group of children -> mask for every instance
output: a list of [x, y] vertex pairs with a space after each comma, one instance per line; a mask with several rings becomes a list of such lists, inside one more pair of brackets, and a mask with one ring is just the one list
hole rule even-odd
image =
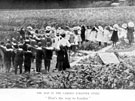
[[121, 27], [116, 24], [113, 26], [104, 26], [104, 28], [101, 26], [95, 26], [91, 27], [87, 26], [88, 27], [82, 26], [76, 26], [72, 28], [66, 27], [67, 28], [62, 28], [60, 27], [56, 29], [56, 28], [49, 26], [47, 26], [43, 34], [40, 33], [40, 30], [34, 29], [30, 26], [25, 29], [23, 28], [19, 31], [20, 37], [18, 41], [14, 38], [10, 39], [12, 40], [7, 40], [6, 43], [2, 42], [1, 43], [0, 48], [1, 55], [3, 56], [5, 68], [6, 68], [6, 72], [10, 72], [11, 65], [12, 63], [15, 70], [15, 74], [17, 74], [18, 70], [18, 66], [20, 70], [20, 74], [23, 73], [23, 66], [24, 68], [24, 72], [29, 72], [30, 74], [31, 66], [32, 62], [35, 62], [36, 72], [41, 72], [42, 64], [42, 60], [44, 60], [44, 65], [46, 73], [47, 72], [51, 71], [50, 70], [51, 61], [54, 53], [57, 57], [56, 70], [57, 68], [59, 72], [65, 70], [70, 67], [69, 59], [69, 55], [68, 50], [70, 50], [75, 53], [80, 47], [84, 42], [98, 42], [100, 47], [101, 46], [103, 42], [105, 46], [112, 40], [114, 47], [120, 38], [128, 39], [130, 44], [132, 43], [134, 39], [133, 40], [134, 34], [133, 35], [134, 29], [134, 25], [131, 21], [127, 24], [123, 24], [122, 27]]
[[3, 53], [0, 54], [4, 54], [4, 65], [6, 69], [6, 72], [10, 72], [11, 66], [13, 66], [16, 75], [18, 72], [18, 67], [21, 75], [23, 72], [23, 67], [25, 73], [28, 72], [30, 73], [32, 61], [34, 63], [35, 61], [36, 72], [40, 73], [42, 68], [42, 60], [44, 60], [44, 63], [45, 71], [48, 72], [50, 71], [50, 67], [53, 54], [57, 55], [57, 58], [56, 69], [58, 69], [58, 71], [62, 71], [67, 69], [65, 68], [70, 68], [69, 60], [68, 59], [68, 55], [67, 51], [70, 46], [70, 43], [65, 38], [65, 33], [57, 33], [57, 38], [52, 38], [50, 34], [50, 30], [46, 30], [46, 31], [45, 35], [36, 34], [32, 34], [28, 28], [29, 34], [27, 34], [25, 30], [21, 29], [20, 34], [20, 38], [21, 39], [17, 40], [13, 38], [11, 40], [7, 40], [6, 43], [2, 42], [1, 41], [0, 49]]

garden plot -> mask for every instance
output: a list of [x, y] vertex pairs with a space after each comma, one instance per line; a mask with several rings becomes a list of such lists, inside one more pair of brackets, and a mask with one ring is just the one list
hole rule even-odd
[[46, 88], [53, 89], [134, 89], [135, 87], [135, 57], [133, 56], [125, 56], [119, 55], [120, 64], [113, 64], [103, 65], [97, 56], [90, 56], [87, 58], [82, 60], [77, 64], [81, 64], [79, 65], [75, 65], [70, 69], [66, 71], [57, 73], [54, 75], [53, 73], [45, 74], [40, 73], [40, 74], [35, 73], [18, 75], [13, 75], [12, 73], [8, 75], [9, 74], [1, 74], [2, 77], [5, 78], [0, 81], [0, 87], [3, 88], [43, 88], [48, 89]]
[[74, 69], [68, 72], [70, 73], [66, 73], [71, 75], [64, 78], [66, 78], [70, 81], [61, 81], [63, 82], [67, 82], [67, 86], [63, 86], [66, 87], [68, 87], [80, 89], [134, 89], [135, 87], [135, 68], [135, 57], [133, 56], [123, 56], [119, 55], [120, 64], [113, 64], [103, 65], [98, 57], [90, 57], [80, 61], [81, 62], [77, 63], [81, 65], [76, 65], [72, 68]]

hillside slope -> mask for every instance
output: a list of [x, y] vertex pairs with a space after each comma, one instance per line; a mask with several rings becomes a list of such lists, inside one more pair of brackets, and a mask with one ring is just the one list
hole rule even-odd
[[135, 7], [133, 6], [131, 7], [112, 7], [94, 8], [89, 8], [71, 9], [59, 9], [35, 10], [1, 10], [0, 13], [0, 27], [6, 26], [6, 27], [8, 30], [7, 26], [19, 26], [17, 27], [28, 25], [28, 24], [35, 25], [39, 27], [41, 27], [44, 25], [55, 25], [53, 26], [62, 25], [68, 25], [70, 26], [84, 24], [88, 25], [103, 24], [101, 25], [110, 24], [119, 23], [119, 24], [127, 22], [133, 20], [131, 21], [135, 21]]

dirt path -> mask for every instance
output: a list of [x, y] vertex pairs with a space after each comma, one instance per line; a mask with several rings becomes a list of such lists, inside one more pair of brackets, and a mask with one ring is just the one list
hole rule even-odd
[[[88, 53], [88, 55], [83, 57], [81, 57], [77, 60], [75, 62], [71, 63], [71, 67], [76, 66], [74, 65], [78, 65], [76, 64], [81, 60], [86, 59], [91, 56], [93, 56], [97, 53], [102, 53], [103, 51], [103, 53], [107, 51], [108, 49], [112, 48], [112, 45], [109, 46], [104, 48], [96, 52], [92, 51], [82, 51], [81, 49], [81, 52], [86, 53]], [[135, 50], [131, 51], [125, 52], [117, 52], [121, 55], [134, 56], [135, 56]]]
[[85, 56], [78, 58], [79, 59], [74, 62], [70, 64], [72, 68], [74, 66], [81, 60], [89, 58], [91, 55], [92, 57], [97, 53], [99, 53], [104, 52], [113, 46], [109, 46], [107, 47], [106, 47], [96, 52], [92, 51], [85, 51], [81, 50], [80, 52], [87, 53], [89, 55]]

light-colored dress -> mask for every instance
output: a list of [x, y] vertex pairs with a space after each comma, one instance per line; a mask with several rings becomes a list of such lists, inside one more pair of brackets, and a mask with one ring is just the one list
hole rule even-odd
[[78, 42], [81, 42], [82, 41], [81, 36], [81, 32], [82, 31], [78, 30], [78, 36], [77, 34], [78, 38]]
[[79, 36], [75, 35], [75, 45], [78, 45], [79, 41], [78, 37]]
[[86, 39], [86, 40], [90, 40], [91, 29], [87, 29], [85, 33]]
[[96, 41], [101, 42], [103, 42], [104, 36], [104, 35], [103, 31], [102, 31], [98, 29], [96, 40]]
[[70, 34], [73, 32], [69, 31], [65, 31], [66, 37], [65, 37], [68, 41], [70, 38]]
[[108, 43], [110, 39], [109, 34], [110, 36], [110, 32], [108, 30], [104, 29], [104, 33], [103, 42], [104, 42]]
[[60, 41], [60, 37], [57, 37], [57, 35], [54, 39], [53, 45], [51, 45], [55, 48], [57, 48], [58, 42]]
[[89, 40], [95, 42], [96, 40], [97, 32], [95, 31], [91, 31], [90, 37]]
[[122, 38], [126, 39], [127, 37], [127, 30], [123, 28], [120, 28], [118, 35], [119, 38], [121, 39]]

